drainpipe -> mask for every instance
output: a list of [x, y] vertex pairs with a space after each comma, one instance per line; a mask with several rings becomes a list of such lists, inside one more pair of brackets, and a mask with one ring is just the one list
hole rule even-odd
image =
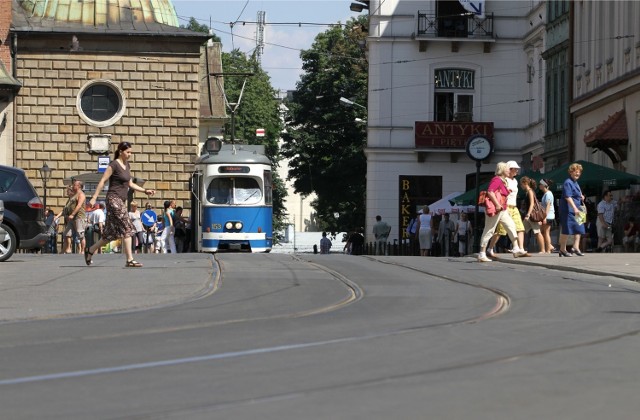
[[569, 79], [567, 84], [569, 89], [568, 96], [570, 101], [568, 105], [569, 109], [568, 116], [567, 139], [568, 149], [568, 163], [573, 162], [575, 153], [574, 152], [574, 119], [572, 113], [571, 114], [569, 105], [574, 99], [574, 90], [573, 86], [574, 80], [574, 49], [573, 45], [574, 35], [574, 6], [575, 8], [574, 2], [569, 2], [569, 28], [568, 65], [568, 75]]
[[[17, 139], [16, 141], [17, 133], [17, 111], [16, 100], [17, 94], [14, 94], [12, 101], [12, 132], [11, 134], [13, 150], [12, 153], [12, 159], [11, 166], [17, 166]], [[11, 73], [13, 77], [17, 80], [17, 44], [18, 41], [16, 33], [11, 33], [10, 47], [11, 63]]]

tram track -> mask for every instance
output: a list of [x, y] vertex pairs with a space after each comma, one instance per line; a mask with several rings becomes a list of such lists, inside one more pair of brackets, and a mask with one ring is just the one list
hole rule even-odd
[[[131, 411], [121, 407], [108, 418], [128, 419], [185, 418], [258, 418], [240, 414], [276, 411], [367, 395], [375, 401], [395, 390], [408, 390], [416, 386], [421, 392], [442, 381], [457, 392], [460, 378], [475, 378], [479, 386], [486, 377], [500, 376], [500, 380], [511, 380], [515, 375], [549, 363], [552, 373], [572, 371], [575, 367], [561, 364], [586, 354], [577, 350], [593, 347], [587, 354], [613, 348], [606, 344], [639, 336], [640, 332], [624, 314], [635, 314], [632, 296], [619, 300], [605, 284], [605, 289], [572, 287], [564, 276], [537, 277], [535, 282], [513, 280], [513, 271], [496, 266], [490, 274], [447, 262], [427, 264], [420, 260], [365, 257], [359, 259], [294, 256], [251, 260], [256, 267], [244, 277], [235, 269], [246, 262], [242, 257], [219, 269], [219, 292], [234, 283], [235, 291], [217, 300], [200, 299], [197, 305], [162, 312], [162, 319], [176, 323], [157, 328], [137, 328], [112, 334], [85, 334], [68, 342], [128, 337], [140, 338], [151, 347], [112, 358], [104, 351], [101, 358], [87, 359], [85, 364], [69, 363], [62, 369], [53, 360], [48, 368], [17, 371], [0, 380], [3, 392], [18, 393], [18, 386], [46, 386], [64, 380], [67, 388], [91, 385], [107, 393], [104, 398], [122, 398], [121, 392], [106, 385], [125, 380], [135, 389], [147, 390], [147, 378], [163, 378], [145, 393], [151, 403], [154, 392], [183, 389], [185, 397], [200, 390], [188, 386], [207, 384], [212, 392], [156, 405], [149, 403]], [[303, 297], [328, 287], [333, 289], [321, 299], [296, 306], [277, 305], [293, 297]], [[260, 285], [260, 270], [276, 270], [263, 289], [250, 290], [252, 285]], [[581, 321], [583, 303], [587, 309], [601, 308], [603, 316]], [[119, 346], [119, 342], [81, 345], [75, 351]], [[255, 307], [255, 316], [242, 317], [243, 311], [214, 310], [225, 306], [233, 309], [239, 301], [248, 316]], [[158, 336], [146, 342], [144, 335], [189, 331], [193, 334]], [[327, 302], [340, 295], [334, 280], [346, 288], [343, 299]], [[239, 324], [239, 328], [204, 331], [210, 327]], [[424, 397], [411, 401], [417, 407], [434, 401]], [[581, 333], [564, 336], [564, 332], [573, 327]], [[227, 313], [230, 319], [205, 319]], [[28, 351], [32, 354], [50, 350], [45, 347]], [[621, 309], [611, 317], [607, 307]], [[204, 322], [193, 322], [196, 311]], [[225, 278], [226, 270], [235, 271], [235, 275]], [[137, 320], [152, 319], [153, 312]], [[252, 305], [252, 291], [255, 299], [264, 301]], [[540, 314], [539, 323], [530, 320]], [[268, 311], [283, 309], [279, 315]], [[260, 317], [261, 306], [268, 310]], [[296, 322], [277, 322], [299, 318]], [[561, 354], [548, 359], [543, 356]]]

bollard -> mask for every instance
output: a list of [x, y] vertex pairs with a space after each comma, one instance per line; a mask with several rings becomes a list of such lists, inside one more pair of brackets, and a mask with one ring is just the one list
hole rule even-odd
[[318, 253], [318, 249], [317, 244], [314, 244], [313, 247], [313, 253], [316, 254]]

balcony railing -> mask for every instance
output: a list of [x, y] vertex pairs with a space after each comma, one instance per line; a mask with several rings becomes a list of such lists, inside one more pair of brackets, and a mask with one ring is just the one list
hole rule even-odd
[[493, 39], [493, 13], [482, 18], [473, 15], [453, 16], [447, 16], [439, 17], [433, 14], [418, 11], [418, 36], [445, 38], [461, 38], [484, 39]]

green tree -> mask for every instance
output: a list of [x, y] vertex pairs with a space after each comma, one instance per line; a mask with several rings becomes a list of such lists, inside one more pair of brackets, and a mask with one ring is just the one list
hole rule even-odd
[[[311, 48], [301, 53], [304, 73], [297, 85], [291, 101], [287, 103], [290, 111], [287, 123], [287, 132], [282, 154], [290, 160], [289, 178], [293, 179], [296, 192], [303, 194], [317, 193], [317, 199], [313, 204], [323, 228], [332, 231], [348, 231], [365, 224], [366, 158], [363, 151], [366, 145], [366, 126], [356, 122], [356, 118], [366, 119], [367, 89], [368, 68], [363, 47], [366, 36], [367, 16], [361, 16], [348, 22], [343, 27], [335, 26], [317, 36]], [[348, 108], [339, 106], [341, 97], [347, 98], [359, 105]]]
[[[187, 29], [196, 32], [209, 33], [209, 28], [206, 24], [201, 24], [193, 17], [191, 17], [187, 25], [180, 25], [180, 28]], [[217, 34], [212, 34], [212, 38], [213, 42], [221, 42], [221, 38], [216, 35]]]
[[[224, 80], [224, 90], [229, 104], [238, 104], [226, 108], [229, 115], [234, 108], [234, 137], [237, 142], [265, 145], [267, 153], [275, 169], [280, 159], [278, 142], [283, 128], [280, 112], [280, 102], [277, 97], [277, 93], [271, 85], [269, 76], [259, 65], [253, 56], [248, 56], [238, 50], [227, 53], [222, 53]], [[280, 231], [283, 227], [286, 214], [284, 204], [286, 196], [286, 189], [283, 182], [274, 169], [273, 174], [273, 198], [274, 232]], [[231, 119], [225, 125], [226, 141], [230, 141], [231, 125]], [[265, 130], [265, 137], [256, 137], [256, 131], [259, 127]], [[243, 74], [253, 74], [247, 77]]]

